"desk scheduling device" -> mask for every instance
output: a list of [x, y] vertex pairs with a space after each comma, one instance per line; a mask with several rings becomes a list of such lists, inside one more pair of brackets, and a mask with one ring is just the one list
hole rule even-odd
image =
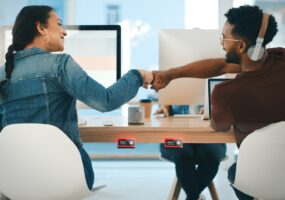
[[165, 148], [183, 148], [183, 144], [182, 140], [174, 138], [165, 138], [165, 140], [164, 144]]
[[135, 148], [135, 139], [133, 138], [119, 138], [117, 141], [117, 148]]

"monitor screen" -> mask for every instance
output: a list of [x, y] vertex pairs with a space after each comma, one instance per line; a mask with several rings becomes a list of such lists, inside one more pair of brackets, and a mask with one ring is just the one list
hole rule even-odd
[[[121, 29], [119, 25], [81, 25], [77, 26], [63, 26], [67, 33], [67, 35], [65, 38], [65, 44], [64, 53], [70, 54], [73, 58], [87, 73], [91, 77], [97, 81], [104, 86], [107, 87], [111, 85], [117, 81], [121, 76]], [[12, 26], [0, 26], [0, 65], [5, 64], [5, 55], [9, 46], [12, 42]], [[89, 107], [82, 103], [78, 101], [77, 106], [78, 109], [88, 109]]]
[[118, 79], [120, 78], [121, 74], [121, 30], [119, 25], [92, 25], [88, 26], [66, 26], [64, 27], [67, 32], [67, 36], [65, 42], [65, 47], [64, 52], [70, 54], [91, 77], [106, 87], [107, 87], [114, 83]]
[[[91, 77], [106, 87], [108, 87], [119, 79], [121, 75], [121, 30], [119, 25], [86, 25], [82, 26], [63, 26], [67, 33], [65, 40], [65, 44], [64, 53], [70, 54], [73, 58], [87, 73]], [[1, 29], [0, 38], [3, 43], [1, 41], [1, 49], [0, 53], [1, 57], [1, 64], [5, 63], [5, 54], [8, 48], [12, 41], [12, 26], [2, 26]]]
[[212, 79], [208, 79], [208, 98], [209, 106], [208, 104], [209, 108], [209, 118], [211, 118], [211, 103], [212, 105], [211, 98], [212, 92], [214, 88], [216, 85], [228, 80], [232, 80], [231, 79], [225, 78], [216, 78]]
[[[221, 32], [219, 30], [183, 29], [169, 29], [160, 31], [159, 46], [159, 70], [166, 70], [175, 67], [182, 66], [189, 63], [203, 59], [224, 57], [224, 53], [219, 40]], [[159, 91], [159, 103], [165, 105], [175, 104], [182, 105], [187, 105], [204, 104], [206, 82], [204, 79], [190, 78], [182, 78], [171, 81], [167, 87]]]

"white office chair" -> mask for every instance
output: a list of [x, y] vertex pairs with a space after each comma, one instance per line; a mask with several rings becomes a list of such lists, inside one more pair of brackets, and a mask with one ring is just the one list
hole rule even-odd
[[243, 192], [258, 199], [283, 200], [285, 199], [285, 175], [284, 171], [285, 167], [285, 158], [284, 154], [285, 150], [285, 122], [275, 123], [255, 131], [245, 138], [240, 147], [237, 163], [236, 176], [233, 186]]
[[42, 124], [14, 124], [5, 127], [0, 134], [0, 191], [10, 199], [17, 200], [79, 200], [89, 196], [93, 193], [88, 189], [85, 178], [84, 170], [80, 154], [77, 148], [71, 140], [58, 128], [50, 125]]

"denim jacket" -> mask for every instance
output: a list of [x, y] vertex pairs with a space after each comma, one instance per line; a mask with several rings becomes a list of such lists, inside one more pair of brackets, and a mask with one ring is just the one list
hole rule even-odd
[[[2, 88], [3, 97], [0, 98], [0, 118], [2, 118], [2, 128], [9, 124], [22, 123], [40, 123], [49, 124], [59, 127], [80, 149], [81, 144], [77, 122], [76, 98], [97, 110], [103, 112], [114, 110], [127, 102], [136, 95], [139, 88], [143, 83], [143, 79], [137, 70], [131, 70], [115, 83], [108, 88], [106, 88], [88, 76], [76, 62], [68, 54], [55, 54], [36, 48], [16, 52], [15, 57], [15, 64], [11, 78]], [[4, 65], [0, 69], [0, 80], [4, 80], [6, 75]]]

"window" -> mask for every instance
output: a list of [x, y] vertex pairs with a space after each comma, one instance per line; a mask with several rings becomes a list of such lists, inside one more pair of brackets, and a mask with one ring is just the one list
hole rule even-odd
[[218, 0], [201, 0], [197, 1], [193, 0], [185, 0], [185, 28], [190, 28], [211, 29], [217, 29], [219, 28], [218, 9], [219, 3], [218, 5]]
[[118, 5], [108, 5], [107, 8], [107, 22], [105, 22], [109, 25], [117, 24], [120, 20], [120, 6]]

